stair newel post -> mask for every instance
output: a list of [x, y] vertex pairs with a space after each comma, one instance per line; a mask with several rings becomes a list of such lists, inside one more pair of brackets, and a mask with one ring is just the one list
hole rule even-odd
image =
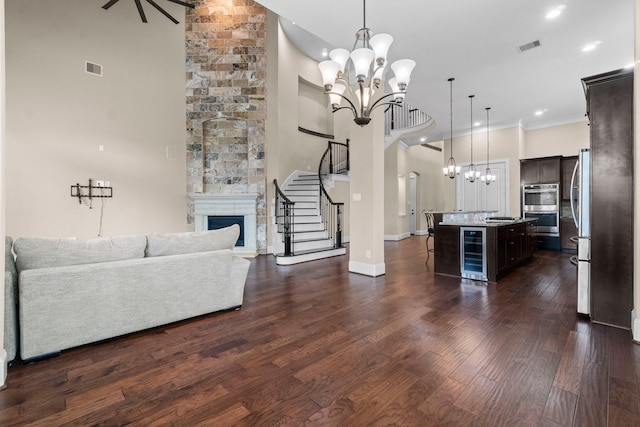
[[284, 211], [283, 223], [284, 239], [284, 256], [291, 256], [292, 254], [292, 213], [291, 204], [285, 202], [283, 203]]
[[332, 145], [331, 141], [328, 141], [329, 159], [329, 174], [333, 174], [334, 172], [334, 167], [333, 154]]
[[346, 170], [349, 171], [350, 169], [350, 152], [349, 145], [350, 141], [347, 137], [346, 142], [346, 147], [347, 145], [346, 154]]
[[341, 204], [337, 204], [336, 207], [336, 222], [335, 243], [335, 247], [338, 248], [342, 247], [342, 243], [341, 216], [342, 215], [341, 210]]

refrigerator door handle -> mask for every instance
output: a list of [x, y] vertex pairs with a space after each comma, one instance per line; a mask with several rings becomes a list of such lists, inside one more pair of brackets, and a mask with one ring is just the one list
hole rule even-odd
[[573, 219], [576, 226], [577, 227], [579, 227], [578, 220], [576, 215], [575, 202], [574, 204], [573, 190], [576, 176], [579, 164], [580, 164], [580, 160], [577, 160], [572, 174], [571, 183], [571, 190], [570, 205]]

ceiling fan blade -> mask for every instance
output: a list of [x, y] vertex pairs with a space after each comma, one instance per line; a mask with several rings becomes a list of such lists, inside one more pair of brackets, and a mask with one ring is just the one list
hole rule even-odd
[[165, 10], [152, 0], [147, 0], [147, 2], [153, 6], [166, 17], [170, 20], [175, 24], [176, 24], [180, 23], [174, 18]]
[[192, 8], [192, 9], [195, 8], [195, 5], [178, 0], [167, 0], [169, 1], [178, 4], [183, 5], [181, 6]]
[[120, 0], [110, 0], [103, 6], [101, 7], [106, 10], [107, 10], [112, 6]]
[[136, 5], [141, 19], [143, 23], [147, 23], [148, 22], [147, 20], [140, 0], [135, 0]]

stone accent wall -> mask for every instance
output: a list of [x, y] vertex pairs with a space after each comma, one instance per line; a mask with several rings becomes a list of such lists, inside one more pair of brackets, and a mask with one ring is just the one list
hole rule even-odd
[[[266, 253], [265, 152], [266, 103], [265, 99], [266, 77], [266, 9], [252, 0], [197, 0], [195, 9], [186, 9], [186, 67], [187, 193], [237, 194], [257, 194], [257, 245], [259, 253]], [[188, 213], [188, 223], [193, 225], [193, 203], [189, 200]]]

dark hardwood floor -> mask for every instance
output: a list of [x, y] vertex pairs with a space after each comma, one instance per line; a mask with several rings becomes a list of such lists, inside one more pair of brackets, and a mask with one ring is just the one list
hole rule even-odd
[[214, 314], [80, 348], [64, 351], [60, 356], [27, 365], [17, 363], [9, 368], [7, 388], [0, 392], [0, 426], [121, 425], [166, 426], [289, 426], [312, 425], [335, 426], [640, 426], [638, 383], [640, 375], [640, 347], [631, 342], [630, 332], [589, 323], [575, 314], [576, 271], [567, 254], [538, 251], [535, 258], [494, 285], [432, 275], [433, 265], [427, 263], [423, 236], [385, 244], [386, 276], [374, 278], [347, 273], [347, 256], [292, 266], [277, 266], [270, 255], [253, 259], [241, 310]]

